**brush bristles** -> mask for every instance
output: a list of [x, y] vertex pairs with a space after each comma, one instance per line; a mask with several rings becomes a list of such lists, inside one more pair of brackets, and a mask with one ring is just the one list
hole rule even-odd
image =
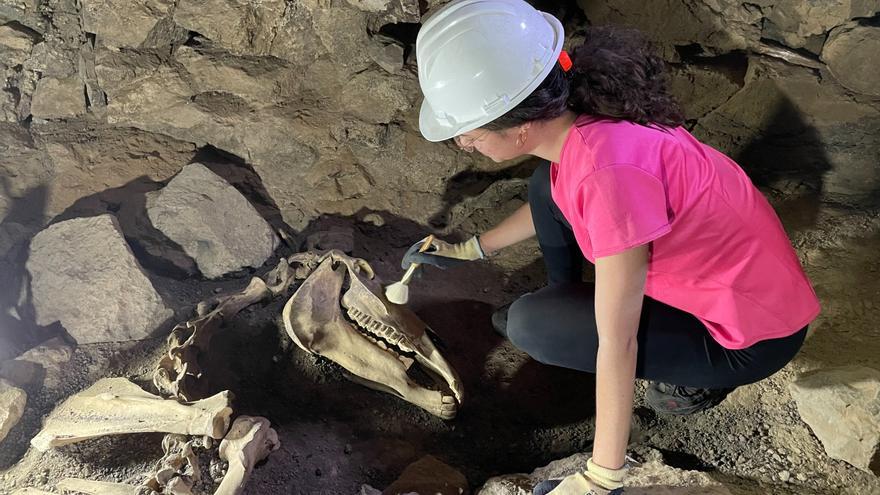
[[390, 302], [397, 305], [407, 304], [408, 299], [408, 286], [400, 282], [396, 282], [386, 287], [385, 292], [386, 299]]

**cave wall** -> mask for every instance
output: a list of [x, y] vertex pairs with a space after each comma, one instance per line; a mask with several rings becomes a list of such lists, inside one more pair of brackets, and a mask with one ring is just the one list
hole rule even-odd
[[[414, 52], [415, 35], [424, 12], [442, 1], [388, 0], [0, 0], [0, 63], [7, 79], [0, 100], [0, 253], [5, 267], [21, 265], [31, 235], [85, 198], [130, 184], [164, 182], [207, 149], [254, 171], [267, 204], [295, 232], [322, 213], [351, 215], [365, 209], [384, 211], [436, 227], [470, 229], [493, 222], [523, 199], [523, 176], [447, 143], [429, 143], [417, 133], [419, 95]], [[671, 88], [685, 106], [689, 126], [698, 137], [738, 159], [775, 205], [797, 204], [802, 225], [814, 224], [824, 204], [867, 210], [877, 206], [880, 175], [880, 0], [660, 0], [649, 4], [633, 0], [582, 0], [576, 2], [535, 2], [563, 19], [572, 44], [587, 23], [631, 25], [647, 31], [671, 65]], [[19, 285], [2, 281], [6, 289], [0, 304], [7, 309], [19, 298]], [[104, 200], [103, 208], [111, 212], [123, 206]]]

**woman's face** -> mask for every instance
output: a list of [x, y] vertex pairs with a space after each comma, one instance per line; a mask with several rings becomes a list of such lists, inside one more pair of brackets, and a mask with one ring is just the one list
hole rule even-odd
[[516, 141], [520, 131], [516, 128], [494, 131], [478, 128], [455, 137], [454, 141], [464, 151], [471, 152], [475, 150], [496, 162], [500, 162], [518, 157], [526, 153], [526, 151], [521, 144]]

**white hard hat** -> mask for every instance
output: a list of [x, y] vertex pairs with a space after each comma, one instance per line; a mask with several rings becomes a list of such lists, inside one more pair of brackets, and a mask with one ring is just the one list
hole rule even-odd
[[433, 142], [448, 139], [488, 123], [515, 107], [537, 88], [553, 67], [562, 49], [564, 39], [563, 26], [554, 16], [539, 11], [522, 0], [461, 0], [447, 4], [424, 20], [417, 37], [416, 48], [419, 81], [424, 97], [419, 116], [419, 128], [425, 138]]

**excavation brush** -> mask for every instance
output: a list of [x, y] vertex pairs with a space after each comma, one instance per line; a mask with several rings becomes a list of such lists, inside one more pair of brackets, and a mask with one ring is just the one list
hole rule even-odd
[[[387, 300], [394, 304], [400, 305], [408, 303], [409, 293], [408, 284], [410, 281], [419, 265], [418, 263], [411, 263], [406, 271], [400, 281], [391, 284], [385, 288], [385, 295]], [[419, 252], [425, 252], [432, 244], [434, 239], [434, 235], [429, 235], [425, 240], [419, 250]]]

